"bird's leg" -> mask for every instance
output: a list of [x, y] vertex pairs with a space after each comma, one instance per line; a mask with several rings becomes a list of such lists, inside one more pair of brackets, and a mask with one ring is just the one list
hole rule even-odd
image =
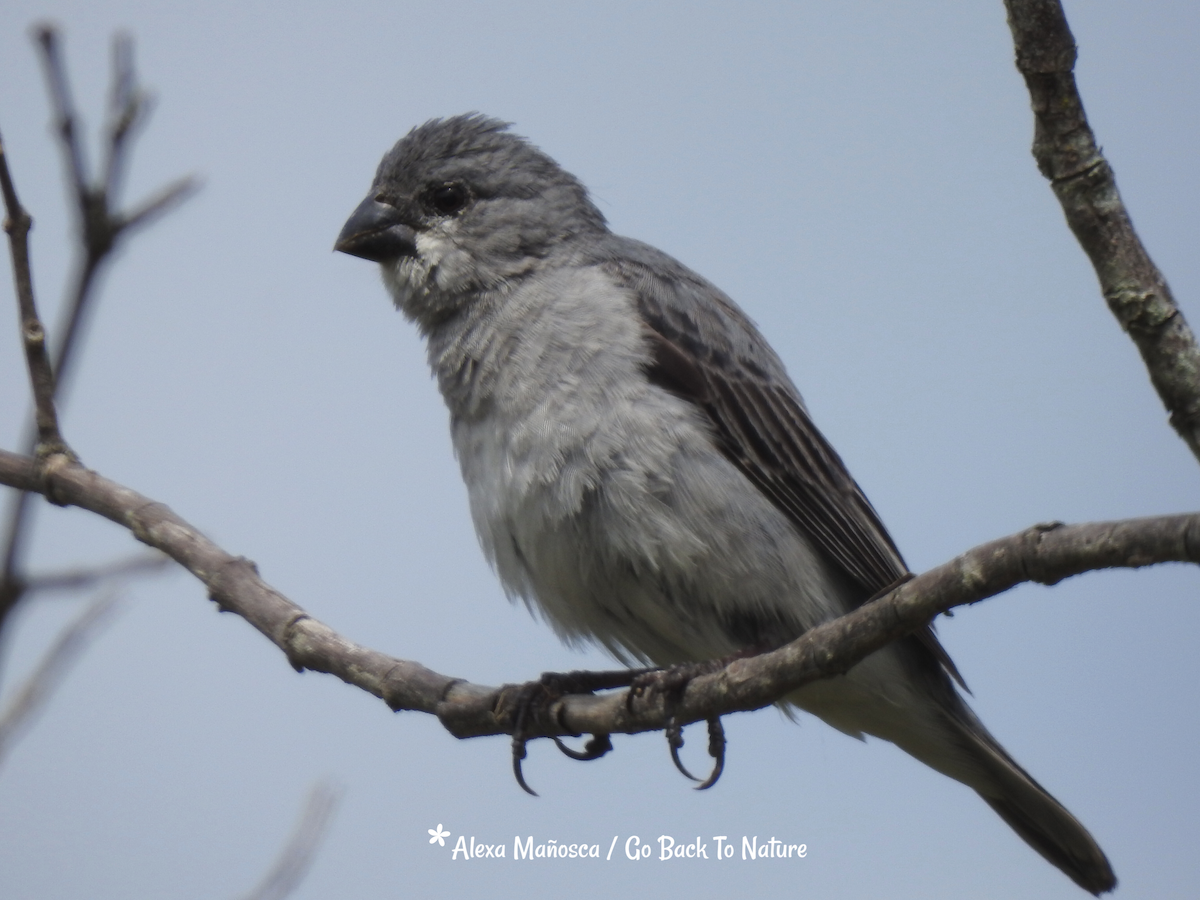
[[[596, 691], [630, 686], [636, 679], [654, 671], [650, 668], [607, 671], [574, 671], [566, 673], [546, 672], [537, 680], [518, 686], [514, 701], [514, 725], [512, 735], [512, 751], [514, 776], [522, 789], [534, 796], [538, 796], [523, 778], [522, 763], [526, 756], [526, 745], [530, 739], [553, 729], [545, 727], [551, 705], [565, 695], [592, 693]], [[607, 733], [592, 736], [581, 752], [570, 748], [556, 734], [551, 736], [559, 750], [571, 758], [584, 761], [598, 759], [613, 748]]]
[[708, 737], [709, 735], [708, 752], [710, 757], [714, 759], [714, 766], [708, 778], [703, 782], [696, 786], [695, 790], [704, 790], [709, 788], [717, 782], [723, 772], [725, 760], [725, 751], [726, 741], [722, 723], [719, 716], [707, 718]]
[[634, 679], [630, 687], [628, 701], [631, 705], [635, 698], [653, 692], [662, 694], [668, 714], [667, 723], [664, 730], [673, 763], [683, 775], [693, 781], [700, 782], [697, 789], [705, 789], [714, 785], [724, 767], [724, 735], [718, 716], [708, 719], [710, 739], [709, 751], [715, 760], [713, 772], [707, 779], [701, 779], [691, 774], [680, 759], [679, 752], [684, 743], [682, 728], [677, 721], [674, 711], [687, 686], [694, 678], [720, 670], [729, 660], [710, 660], [705, 662], [680, 664], [664, 669], [652, 670]]
[[663, 695], [668, 714], [667, 724], [664, 730], [674, 765], [686, 777], [699, 783], [695, 790], [704, 790], [714, 785], [722, 774], [725, 761], [725, 735], [719, 716], [711, 717], [707, 720], [709, 739], [708, 750], [710, 757], [714, 759], [714, 766], [708, 778], [702, 780], [689, 772], [679, 757], [679, 750], [684, 744], [682, 729], [673, 713], [688, 684], [695, 678], [719, 671], [732, 661], [757, 655], [774, 648], [764, 643], [751, 646], [721, 659], [679, 664], [668, 668], [650, 670], [636, 677], [631, 684], [627, 702], [631, 704], [635, 698], [650, 692], [658, 692]]

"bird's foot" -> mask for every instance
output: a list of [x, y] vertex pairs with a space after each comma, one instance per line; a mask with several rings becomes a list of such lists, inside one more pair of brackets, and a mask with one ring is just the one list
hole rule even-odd
[[665, 669], [652, 670], [635, 678], [630, 687], [628, 702], [649, 693], [660, 693], [663, 697], [668, 713], [667, 725], [664, 730], [674, 765], [686, 777], [699, 783], [695, 789], [704, 790], [713, 786], [721, 776], [724, 767], [726, 742], [723, 727], [719, 715], [707, 719], [709, 741], [708, 752], [714, 763], [711, 773], [703, 780], [691, 774], [681, 761], [679, 751], [683, 744], [682, 726], [678, 723], [674, 712], [688, 684], [695, 678], [721, 670], [729, 662], [744, 655], [740, 653], [724, 659], [682, 664]]
[[596, 691], [630, 686], [637, 679], [655, 671], [650, 669], [608, 671], [576, 671], [564, 673], [544, 672], [539, 679], [516, 687], [516, 694], [511, 701], [513, 710], [512, 755], [514, 776], [522, 789], [534, 796], [538, 795], [527, 783], [523, 775], [522, 764], [527, 755], [526, 746], [530, 739], [548, 734], [561, 752], [573, 759], [584, 761], [598, 759], [613, 748], [608, 734], [594, 734], [581, 751], [568, 746], [553, 732], [562, 728], [561, 722], [555, 720], [551, 709], [556, 701], [570, 694], [588, 694]]

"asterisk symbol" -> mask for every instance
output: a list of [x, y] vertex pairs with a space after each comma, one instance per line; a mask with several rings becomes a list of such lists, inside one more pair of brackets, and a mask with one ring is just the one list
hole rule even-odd
[[442, 825], [440, 822], [435, 829], [429, 829], [427, 830], [431, 837], [429, 841], [430, 844], [437, 843], [441, 846], [445, 847], [445, 838], [449, 836], [450, 832], [442, 830]]

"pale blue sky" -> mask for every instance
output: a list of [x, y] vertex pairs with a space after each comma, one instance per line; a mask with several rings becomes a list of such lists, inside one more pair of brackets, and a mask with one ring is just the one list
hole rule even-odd
[[[48, 15], [64, 24], [69, 65], [89, 127], [99, 123], [110, 32], [126, 26], [137, 36], [139, 68], [160, 104], [135, 157], [130, 198], [188, 171], [205, 177], [203, 193], [134, 243], [109, 276], [64, 418], [67, 436], [89, 466], [168, 504], [231, 551], [255, 559], [269, 582], [352, 639], [480, 683], [523, 680], [545, 670], [609, 665], [603, 654], [564, 649], [547, 627], [508, 603], [478, 552], [439, 401], [414, 332], [391, 307], [371, 265], [329, 251], [387, 147], [425, 118], [477, 109], [506, 119], [587, 183], [616, 230], [661, 246], [729, 291], [763, 328], [915, 570], [1038, 521], [1113, 518], [1196, 509], [1200, 470], [1167, 424], [1134, 350], [1103, 306], [1093, 275], [1029, 154], [1032, 121], [1000, 3], [403, 3], [8, 3], [0, 11], [0, 124], [23, 199], [37, 219], [33, 249], [41, 301], [52, 323], [69, 257], [60, 166], [27, 25]], [[792, 726], [773, 710], [728, 717], [729, 765], [719, 786], [698, 795], [672, 768], [661, 736], [617, 737], [615, 755], [584, 765], [533, 745], [526, 773], [542, 796], [532, 800], [512, 783], [506, 739], [455, 741], [426, 715], [400, 714], [324, 675], [299, 675], [244, 621], [217, 614], [194, 579], [178, 574], [142, 584], [0, 772], [0, 896], [17, 899], [234, 898], [254, 884], [283, 840], [310, 783], [326, 775], [345, 787], [345, 802], [300, 897], [516, 897], [1080, 897], [1084, 894], [1026, 847], [974, 794], [878, 742], [856, 743], [810, 718]], [[1090, 828], [1115, 864], [1123, 897], [1191, 897], [1200, 878], [1197, 573], [1181, 566], [1138, 573], [1095, 574], [1052, 588], [1024, 588], [938, 623], [943, 640], [975, 692], [974, 709], [1015, 757]], [[1192, 321], [1200, 322], [1198, 127], [1200, 14], [1192, 1], [1068, 3], [1086, 105], [1140, 231]], [[453, 834], [511, 846], [514, 834], [569, 842], [754, 835], [808, 844], [808, 859], [788, 862], [455, 862], [425, 832], [441, 823]], [[78, 511], [39, 510], [35, 563], [44, 568], [133, 550], [127, 533]], [[13, 313], [0, 316], [0, 446], [14, 447], [27, 404]], [[4, 682], [26, 671], [77, 602], [53, 598], [23, 611]], [[687, 751], [702, 757], [703, 734], [689, 730]]]

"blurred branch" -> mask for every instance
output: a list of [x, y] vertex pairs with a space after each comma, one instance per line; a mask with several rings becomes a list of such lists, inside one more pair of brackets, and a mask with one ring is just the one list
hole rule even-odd
[[112, 83], [110, 89], [108, 135], [103, 177], [107, 195], [111, 198], [118, 197], [127, 165], [126, 142], [131, 136], [136, 127], [146, 122], [153, 108], [153, 96], [138, 86], [134, 64], [132, 37], [127, 33], [119, 32], [113, 36], [112, 51]]
[[[663, 729], [671, 719], [681, 725], [728, 713], [765, 707], [806, 683], [846, 672], [863, 658], [954, 607], [987, 599], [1025, 581], [1051, 585], [1070, 576], [1105, 568], [1135, 568], [1170, 561], [1200, 563], [1200, 513], [1078, 525], [1046, 524], [979, 546], [835, 620], [822, 624], [777, 651], [731, 662], [720, 670], [692, 680], [670, 708], [658, 692], [566, 696], [550, 705], [547, 715], [522, 727], [527, 736], [629, 733]], [[169, 555], [203, 582], [220, 609], [239, 614], [283, 651], [293, 667], [329, 673], [384, 700], [392, 710], [415, 710], [433, 714], [458, 738], [513, 733], [515, 686], [485, 687], [437, 673], [416, 662], [397, 659], [353, 643], [314, 618], [262, 580], [250, 559], [232, 556], [166, 507], [75, 463], [63, 463], [39, 483], [34, 460], [0, 450], [0, 483], [21, 489], [52, 492], [58, 502], [87, 509], [129, 529], [137, 539]]]
[[[34, 38], [40, 49], [55, 122], [75, 200], [80, 231], [81, 255], [68, 295], [52, 363], [46, 356], [44, 330], [36, 315], [28, 259], [27, 236], [31, 220], [18, 201], [5, 160], [2, 171], [14, 265], [26, 352], [30, 367], [37, 413], [37, 436], [25, 439], [25, 449], [47, 460], [56, 453], [69, 451], [59, 432], [54, 402], [68, 376], [99, 272], [125, 235], [175, 207], [196, 190], [197, 182], [191, 177], [181, 179], [157, 192], [129, 212], [115, 211], [132, 146], [131, 139], [147, 118], [153, 102], [137, 82], [131, 37], [120, 33], [113, 40], [112, 82], [101, 181], [92, 182], [56, 28], [44, 24], [34, 29]], [[22, 596], [25, 583], [20, 573], [27, 541], [29, 507], [28, 494], [20, 494], [12, 501], [3, 533], [3, 553], [0, 571], [0, 631]]]
[[1170, 415], [1170, 423], [1200, 459], [1200, 349], [1166, 282], [1139, 239], [1117, 189], [1114, 173], [1102, 154], [1090, 129], [1073, 74], [1077, 49], [1059, 0], [1005, 0], [1016, 51], [1016, 65], [1027, 83], [1036, 122], [1032, 153], [1064, 210], [1068, 224], [1091, 261], [1110, 310], [1139, 349], [1154, 386]]
[[0, 764], [11, 749], [23, 728], [27, 727], [36, 713], [41, 710], [70, 667], [81, 655], [109, 621], [118, 601], [118, 587], [113, 587], [91, 603], [62, 631], [53, 645], [46, 653], [34, 671], [16, 691], [0, 719]]
[[125, 579], [133, 576], [161, 571], [171, 564], [170, 558], [158, 553], [142, 553], [125, 559], [91, 567], [82, 567], [29, 577], [21, 584], [26, 593], [85, 590], [114, 579]]
[[330, 782], [320, 782], [313, 787], [309, 794], [308, 799], [289, 840], [282, 850], [275, 863], [259, 885], [250, 893], [244, 896], [243, 900], [282, 900], [295, 891], [309, 870], [335, 813], [341, 794]]
[[145, 123], [153, 104], [148, 94], [138, 85], [133, 60], [132, 39], [125, 33], [113, 37], [113, 71], [103, 181], [92, 183], [83, 145], [78, 136], [77, 118], [60, 49], [58, 29], [44, 24], [35, 29], [61, 144], [74, 188], [82, 251], [74, 284], [66, 307], [64, 323], [55, 356], [56, 370], [61, 383], [71, 367], [78, 334], [97, 274], [128, 228], [145, 223], [154, 215], [180, 203], [199, 186], [190, 175], [165, 188], [131, 214], [117, 212], [118, 193], [132, 147], [129, 141], [137, 127]]

